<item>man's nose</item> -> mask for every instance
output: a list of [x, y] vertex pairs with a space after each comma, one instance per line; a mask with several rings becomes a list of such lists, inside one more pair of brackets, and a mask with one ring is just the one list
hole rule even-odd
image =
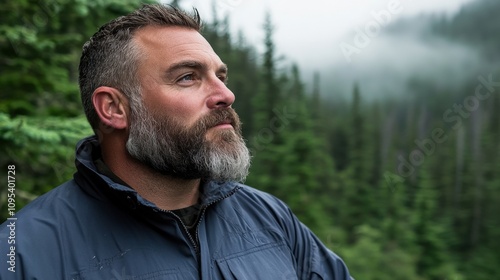
[[217, 108], [229, 107], [233, 104], [235, 100], [235, 96], [232, 92], [226, 85], [223, 81], [216, 77], [211, 80], [209, 86], [210, 95], [208, 101], [208, 107], [212, 109]]

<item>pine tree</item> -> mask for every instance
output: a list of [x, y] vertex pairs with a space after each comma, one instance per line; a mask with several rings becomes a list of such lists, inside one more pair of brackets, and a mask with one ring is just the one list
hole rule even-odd
[[[280, 87], [278, 79], [276, 51], [273, 39], [274, 31], [274, 27], [272, 22], [270, 12], [266, 13], [263, 27], [265, 36], [264, 39], [264, 44], [265, 48], [262, 60], [260, 89], [259, 89], [254, 98], [252, 104], [255, 109], [254, 125], [255, 123], [254, 134], [262, 133], [262, 129], [268, 127], [270, 120], [276, 115], [275, 111], [280, 109], [278, 108], [281, 98]], [[269, 137], [271, 143], [276, 142], [279, 137], [279, 133]]]

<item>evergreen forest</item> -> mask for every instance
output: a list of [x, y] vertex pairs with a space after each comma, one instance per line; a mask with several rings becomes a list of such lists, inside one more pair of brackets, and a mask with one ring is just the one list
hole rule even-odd
[[[412, 75], [403, 79], [387, 74], [380, 83], [401, 83], [405, 90], [394, 95], [376, 98], [361, 77], [348, 86], [348, 90], [325, 85], [324, 81], [336, 79], [322, 72], [305, 73], [290, 59], [283, 59], [273, 37], [275, 29], [271, 13], [261, 24], [264, 50], [260, 52], [246, 42], [244, 33], [230, 33], [231, 17], [219, 17], [215, 7], [213, 18], [204, 18], [203, 34], [230, 69], [229, 87], [236, 95], [235, 108], [243, 122], [243, 134], [252, 153], [252, 168], [245, 184], [269, 192], [287, 203], [294, 212], [326, 245], [343, 258], [356, 280], [493, 280], [500, 276], [500, 217], [500, 151], [500, 16], [500, 2], [496, 0], [474, 0], [452, 15], [421, 15], [394, 21], [385, 31], [388, 37], [411, 33], [420, 40], [458, 45], [472, 51], [470, 56], [488, 64], [483, 67], [460, 66], [464, 74], [458, 81], [450, 72], [433, 75]], [[82, 46], [101, 24], [153, 0], [8, 0], [0, 2], [0, 161], [2, 184], [0, 188], [0, 222], [8, 218], [6, 177], [8, 165], [16, 165], [16, 212], [33, 199], [72, 178], [74, 171], [74, 148], [77, 140], [93, 133], [83, 114], [77, 82], [79, 57]]]

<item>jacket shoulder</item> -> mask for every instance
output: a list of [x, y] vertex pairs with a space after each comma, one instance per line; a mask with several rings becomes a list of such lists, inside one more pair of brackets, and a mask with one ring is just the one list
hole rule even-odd
[[281, 235], [286, 232], [291, 228], [296, 226], [297, 219], [289, 207], [282, 201], [273, 195], [268, 193], [246, 185], [240, 184], [235, 194], [224, 200], [215, 209], [219, 214], [219, 216], [223, 217], [228, 221], [233, 221], [236, 223], [235, 228], [250, 226], [247, 230], [261, 228], [271, 229]]
[[253, 187], [243, 184], [238, 184], [239, 189], [237, 193], [241, 195], [244, 195], [248, 197], [248, 198], [252, 198], [256, 200], [255, 202], [268, 203], [268, 204], [286, 206], [286, 204], [278, 198], [275, 196], [271, 194]]
[[[29, 246], [42, 246], [55, 239], [54, 237], [60, 235], [61, 227], [70, 223], [77, 217], [81, 217], [84, 211], [92, 211], [92, 206], [89, 200], [92, 200], [72, 179], [33, 200], [17, 212], [14, 217], [16, 225], [17, 240], [21, 245], [25, 243], [30, 243]], [[3, 239], [6, 234], [5, 224], [12, 220], [7, 220], [0, 230], [0, 239]]]
[[[72, 179], [71, 180], [38, 197], [17, 212], [15, 216], [1, 225], [0, 234], [0, 243], [8, 242], [10, 236], [14, 236], [15, 240], [11, 240], [15, 253], [15, 261], [17, 273], [7, 275], [25, 278], [29, 278], [38, 275], [54, 279], [61, 279], [66, 277], [62, 271], [54, 268], [55, 263], [66, 263], [71, 256], [65, 256], [60, 252], [65, 252], [75, 235], [82, 234], [82, 229], [75, 226], [81, 224], [81, 219], [86, 219], [86, 214], [80, 215], [85, 211], [93, 213], [91, 200]], [[2, 254], [0, 260], [4, 264], [6, 255]]]
[[44, 194], [38, 197], [19, 210], [19, 212], [15, 215], [19, 222], [36, 222], [38, 217], [55, 218], [58, 216], [62, 215], [69, 210], [64, 208], [72, 208], [76, 206], [74, 202], [81, 201], [84, 196], [85, 196], [83, 192], [73, 179], [64, 183]]
[[241, 203], [250, 207], [258, 206], [268, 211], [275, 212], [282, 212], [283, 214], [290, 215], [291, 211], [287, 204], [275, 196], [271, 194], [247, 185], [239, 184], [240, 189], [236, 192], [235, 196], [235, 200], [237, 200]]

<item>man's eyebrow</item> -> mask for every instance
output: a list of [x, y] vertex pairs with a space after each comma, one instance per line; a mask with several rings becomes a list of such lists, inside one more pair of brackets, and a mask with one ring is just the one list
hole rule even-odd
[[207, 68], [206, 65], [196, 61], [182, 61], [173, 64], [170, 66], [168, 68], [165, 72], [166, 75], [169, 76], [176, 73], [177, 70], [185, 68], [191, 68], [201, 70], [203, 70]]
[[[176, 63], [175, 63], [169, 67], [168, 68], [165, 73], [167, 77], [175, 74], [176, 71], [180, 69], [187, 68], [195, 69], [197, 70], [204, 71], [208, 69], [208, 67], [205, 63], [197, 62], [199, 61], [194, 61], [188, 60], [190, 61], [183, 61]], [[228, 68], [226, 64], [222, 64], [217, 70], [216, 72], [218, 73], [222, 72], [223, 73], [227, 73], [228, 69]]]

